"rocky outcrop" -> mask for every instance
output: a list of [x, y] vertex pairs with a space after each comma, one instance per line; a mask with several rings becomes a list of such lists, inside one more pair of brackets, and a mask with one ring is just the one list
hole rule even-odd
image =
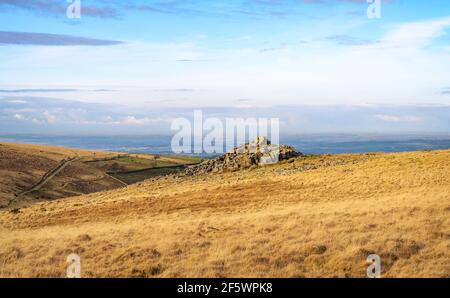
[[273, 145], [264, 137], [258, 137], [253, 141], [238, 147], [216, 158], [205, 161], [197, 165], [186, 168], [186, 175], [191, 175], [205, 173], [217, 173], [229, 171], [235, 171], [257, 166], [262, 166], [276, 163], [280, 161], [303, 155], [302, 153], [296, 151], [294, 147], [285, 145]]

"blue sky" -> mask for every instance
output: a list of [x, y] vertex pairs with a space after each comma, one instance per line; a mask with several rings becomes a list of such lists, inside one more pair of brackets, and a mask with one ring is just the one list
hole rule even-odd
[[[369, 5], [365, 0], [223, 0], [95, 1], [81, 0], [81, 19], [66, 18], [67, 0], [2, 0], [0, 4], [0, 98], [3, 102], [0, 121], [16, 121], [9, 128], [41, 125], [41, 130], [71, 119], [77, 125], [76, 112], [70, 118], [60, 116], [70, 112], [44, 100], [49, 98], [70, 102], [93, 103], [118, 107], [121, 113], [79, 113], [78, 124], [106, 123], [126, 123], [134, 125], [156, 123], [141, 111], [193, 108], [269, 109], [280, 106], [305, 107], [364, 107], [362, 113], [372, 120], [361, 126], [370, 131], [383, 126], [404, 130], [420, 122], [421, 130], [450, 130], [449, 118], [444, 115], [428, 114], [411, 107], [441, 107], [448, 109], [450, 98], [450, 2], [445, 0], [399, 0], [381, 1], [381, 19], [369, 19], [366, 12]], [[30, 107], [13, 108], [5, 103], [34, 101], [47, 102], [39, 111]], [[327, 129], [328, 124], [314, 121], [317, 128]], [[342, 113], [342, 131], [347, 116]], [[371, 111], [370, 107], [383, 110]]]

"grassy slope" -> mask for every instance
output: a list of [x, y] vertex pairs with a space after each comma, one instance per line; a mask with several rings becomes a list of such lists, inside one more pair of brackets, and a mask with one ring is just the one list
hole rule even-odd
[[[5, 204], [17, 194], [27, 189], [39, 181], [45, 173], [58, 165], [62, 160], [75, 157], [86, 158], [88, 159], [94, 156], [103, 157], [114, 156], [116, 153], [99, 152], [48, 146], [19, 144], [13, 143], [0, 143], [0, 206]], [[98, 177], [99, 173], [95, 171], [88, 171], [92, 178]], [[69, 166], [60, 176], [68, 176], [71, 170]], [[52, 194], [46, 194], [46, 196], [52, 196]]]
[[383, 276], [450, 276], [450, 150], [392, 154], [341, 155], [303, 158], [277, 165], [239, 172], [174, 179], [166, 178], [141, 183], [117, 190], [38, 204], [22, 210], [18, 213], [0, 212], [0, 276], [65, 276], [66, 256], [75, 251], [81, 256], [83, 276], [228, 276], [275, 276], [279, 277], [344, 276], [365, 276], [367, 254], [374, 253], [381, 255]]
[[184, 170], [180, 167], [176, 167], [185, 164], [193, 164], [201, 162], [203, 160], [195, 157], [175, 156], [159, 156], [156, 160], [153, 155], [131, 154], [128, 156], [122, 156], [117, 159], [108, 161], [100, 161], [95, 163], [91, 163], [92, 166], [110, 173], [110, 175], [128, 184], [132, 184], [157, 176], [161, 176], [176, 173]]
[[143, 181], [150, 178], [172, 174], [178, 173], [184, 171], [184, 167], [172, 167], [174, 166], [168, 167], [161, 166], [146, 170], [132, 173], [120, 173], [112, 174], [110, 175], [128, 184], [132, 184]]
[[93, 166], [100, 169], [111, 172], [122, 172], [138, 170], [150, 168], [164, 167], [177, 165], [184, 164], [197, 163], [201, 161], [201, 159], [192, 157], [162, 156], [155, 160], [153, 155], [131, 154], [127, 156], [121, 156], [117, 159], [105, 161], [98, 161], [94, 163], [89, 163]]
[[[193, 162], [196, 159], [185, 157], [168, 157], [162, 156], [155, 160], [153, 156], [141, 154], [126, 156], [122, 153], [93, 151], [36, 145], [9, 143], [0, 143], [0, 208], [10, 204], [8, 208], [16, 208], [35, 203], [37, 201], [43, 201], [114, 189], [124, 186], [124, 182], [135, 182], [152, 176], [152, 173], [142, 173], [129, 176], [124, 173], [122, 182], [106, 174], [105, 172], [113, 171], [115, 166], [122, 170], [127, 171], [156, 166], [156, 167]], [[14, 196], [29, 189], [41, 180], [44, 175], [56, 167], [65, 159], [77, 158], [38, 190], [19, 197]], [[100, 159], [111, 159], [105, 162]]]

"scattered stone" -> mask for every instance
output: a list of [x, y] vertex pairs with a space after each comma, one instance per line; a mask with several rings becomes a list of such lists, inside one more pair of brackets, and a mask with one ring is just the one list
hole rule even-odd
[[79, 241], [90, 241], [92, 238], [87, 234], [83, 234], [81, 235], [76, 239]]
[[21, 213], [20, 208], [15, 208], [11, 210], [10, 213], [16, 214]]
[[310, 253], [312, 254], [316, 254], [320, 255], [325, 253], [327, 251], [327, 247], [324, 245], [316, 245], [312, 247], [311, 246]]

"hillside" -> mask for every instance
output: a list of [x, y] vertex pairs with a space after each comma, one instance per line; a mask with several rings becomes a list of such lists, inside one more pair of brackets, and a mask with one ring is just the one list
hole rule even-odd
[[302, 156], [283, 161], [278, 164], [232, 172], [156, 178], [114, 190], [36, 204], [14, 211], [0, 211], [0, 277], [35, 277], [64, 276], [66, 271], [66, 257], [74, 252], [81, 256], [82, 276], [179, 277], [364, 277], [366, 273], [366, 257], [373, 252], [381, 256], [383, 277], [450, 277], [450, 150], [406, 153]]
[[[40, 201], [45, 201], [119, 188], [155, 175], [153, 173], [167, 172], [164, 168], [169, 166], [172, 172], [177, 170], [177, 166], [198, 162], [194, 159], [185, 157], [169, 157], [137, 154], [130, 154], [72, 149], [38, 145], [30, 145], [10, 143], [0, 143], [0, 208], [17, 208], [30, 205]], [[137, 175], [133, 172], [144, 170]]]

